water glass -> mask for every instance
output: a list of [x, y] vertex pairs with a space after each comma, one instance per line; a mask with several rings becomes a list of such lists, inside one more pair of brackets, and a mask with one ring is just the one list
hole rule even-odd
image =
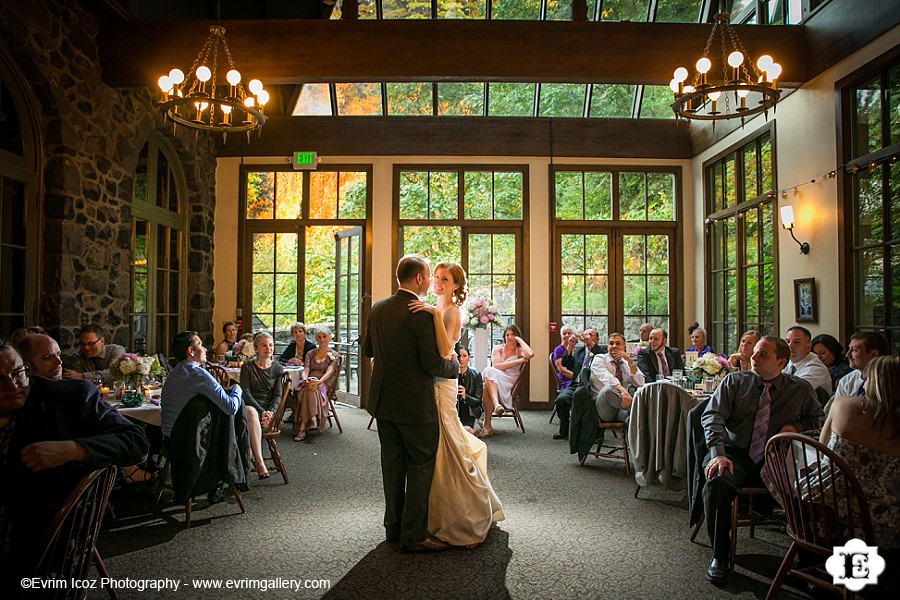
[[677, 385], [681, 385], [683, 377], [683, 371], [680, 369], [676, 369], [672, 371], [672, 378], [673, 382]]

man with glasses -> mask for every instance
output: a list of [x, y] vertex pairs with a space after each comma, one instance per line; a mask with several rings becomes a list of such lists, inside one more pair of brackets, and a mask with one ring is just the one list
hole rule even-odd
[[79, 333], [80, 349], [76, 355], [67, 357], [64, 363], [63, 377], [67, 379], [85, 379], [108, 378], [110, 364], [127, 352], [124, 347], [116, 344], [106, 344], [102, 328], [93, 324], [89, 324], [82, 327]]
[[4, 565], [4, 579], [0, 584], [1, 591], [18, 582], [5, 579], [7, 573], [17, 578], [34, 568], [43, 534], [58, 509], [81, 478], [92, 470], [112, 465], [123, 466], [143, 462], [148, 450], [148, 443], [142, 429], [122, 416], [100, 398], [96, 387], [85, 381], [50, 380], [42, 377], [29, 377], [28, 369], [14, 346], [4, 339], [0, 339], [0, 560]]

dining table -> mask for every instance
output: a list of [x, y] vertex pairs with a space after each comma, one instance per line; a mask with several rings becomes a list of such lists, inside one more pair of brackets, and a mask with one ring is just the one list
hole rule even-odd
[[[290, 374], [291, 380], [291, 388], [295, 390], [299, 388], [303, 379], [304, 366], [287, 365], [283, 365], [286, 372]], [[239, 383], [241, 367], [225, 367], [225, 369], [232, 381]]]
[[687, 439], [686, 416], [688, 411], [708, 398], [708, 394], [687, 390], [668, 380], [647, 383], [635, 392], [631, 408], [628, 435], [628, 447], [631, 452], [635, 470], [635, 480], [639, 487], [660, 484], [673, 491], [686, 490], [688, 477], [687, 460]]
[[160, 406], [158, 402], [159, 396], [154, 397], [155, 403], [148, 396], [140, 406], [132, 407], [123, 407], [113, 394], [104, 395], [104, 400], [118, 411], [122, 415], [128, 418], [161, 428], [162, 415]]

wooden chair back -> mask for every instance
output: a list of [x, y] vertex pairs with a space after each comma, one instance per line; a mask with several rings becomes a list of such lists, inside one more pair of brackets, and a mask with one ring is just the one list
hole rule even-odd
[[[792, 543], [766, 597], [774, 598], [788, 575], [797, 575], [808, 582], [836, 593], [842, 593], [842, 589], [834, 586], [830, 575], [823, 579], [816, 575], [827, 559], [832, 556], [835, 546], [842, 546], [851, 539], [858, 538], [873, 547], [876, 543], [870, 510], [865, 494], [854, 473], [844, 459], [812, 437], [796, 433], [781, 433], [772, 437], [766, 445], [765, 454], [766, 467], [774, 495], [784, 509], [787, 522], [787, 531]], [[801, 548], [822, 558], [817, 564], [797, 569], [791, 568], [794, 556]]]
[[[88, 579], [93, 561], [97, 563], [98, 570], [106, 572], [96, 548], [96, 543], [102, 520], [117, 473], [116, 467], [106, 467], [87, 474], [78, 484], [61, 507], [46, 532], [43, 543], [43, 550], [34, 575], [44, 580], [57, 579], [67, 581]], [[47, 598], [57, 594], [60, 590], [47, 590]], [[80, 594], [65, 597], [85, 597], [86, 589]]]
[[273, 415], [268, 426], [263, 432], [263, 439], [266, 441], [270, 451], [270, 458], [273, 462], [275, 467], [282, 476], [285, 484], [289, 483], [289, 479], [284, 463], [283, 458], [278, 447], [277, 440], [281, 433], [281, 425], [286, 407], [292, 396], [293, 391], [291, 388], [292, 382], [290, 373], [286, 371], [282, 376], [282, 392], [281, 401], [278, 408]]
[[333, 364], [334, 368], [333, 374], [331, 378], [327, 383], [326, 388], [326, 396], [328, 404], [328, 419], [330, 427], [336, 425], [342, 434], [342, 428], [336, 410], [335, 401], [338, 382], [341, 375], [344, 359], [342, 354], [336, 352], [335, 360]]
[[228, 372], [224, 367], [206, 362], [203, 366], [216, 380], [223, 388], [231, 386], [231, 378]]
[[512, 416], [516, 425], [525, 433], [524, 423], [519, 412], [520, 399], [522, 384], [525, 379], [528, 366], [526, 361], [521, 367], [518, 375], [510, 391], [510, 400], [511, 408], [504, 407], [503, 413], [497, 416]]

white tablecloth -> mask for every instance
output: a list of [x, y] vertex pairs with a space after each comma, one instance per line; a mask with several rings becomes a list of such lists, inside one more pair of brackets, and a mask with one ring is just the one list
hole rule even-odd
[[150, 403], [145, 403], [138, 407], [127, 408], [119, 406], [119, 403], [115, 402], [113, 397], [112, 401], [105, 400], [117, 409], [119, 413], [126, 417], [152, 425], [157, 427], [161, 427], [161, 410], [160, 406]]

